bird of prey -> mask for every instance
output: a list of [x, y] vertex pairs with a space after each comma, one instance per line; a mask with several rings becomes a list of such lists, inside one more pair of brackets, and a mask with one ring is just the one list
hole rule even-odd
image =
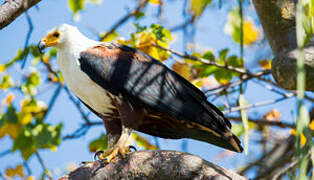
[[155, 136], [172, 139], [189, 138], [198, 140], [213, 144], [236, 152], [242, 152], [243, 148], [241, 147], [239, 139], [230, 131], [231, 127], [231, 123], [226, 119], [221, 111], [212, 104], [208, 102], [203, 92], [202, 92], [185, 79], [154, 58], [136, 49], [116, 43], [107, 43], [95, 41], [88, 38], [81, 34], [77, 28], [70, 25], [64, 24], [54, 28], [48, 32], [46, 36], [42, 38], [38, 45], [40, 51], [47, 47], [54, 46], [57, 50], [57, 62], [68, 88], [93, 112], [102, 119], [105, 125], [108, 141], [108, 149], [102, 152], [99, 156], [100, 159], [104, 159], [109, 162], [119, 154], [123, 157], [129, 152], [127, 141], [132, 129]]

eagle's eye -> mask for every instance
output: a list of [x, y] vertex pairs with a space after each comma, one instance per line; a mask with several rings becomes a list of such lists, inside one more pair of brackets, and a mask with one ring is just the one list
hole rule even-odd
[[59, 32], [54, 32], [53, 35], [54, 37], [58, 38], [60, 36]]

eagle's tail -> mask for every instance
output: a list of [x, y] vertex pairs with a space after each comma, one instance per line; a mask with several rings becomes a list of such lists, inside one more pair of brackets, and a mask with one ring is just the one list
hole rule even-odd
[[240, 153], [243, 151], [240, 140], [238, 139], [236, 135], [235, 135], [231, 132], [230, 131], [217, 134], [218, 133], [213, 133], [212, 130], [208, 131], [204, 130], [192, 129], [185, 129], [185, 137], [194, 139], [202, 141], [213, 144], [226, 149]]

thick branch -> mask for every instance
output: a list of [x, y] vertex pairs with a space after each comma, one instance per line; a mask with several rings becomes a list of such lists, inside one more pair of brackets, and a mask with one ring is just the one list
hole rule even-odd
[[27, 10], [42, 0], [6, 0], [0, 7], [0, 30], [2, 29], [8, 25], [13, 21], [20, 15]]
[[[259, 16], [263, 29], [272, 49], [273, 53], [275, 57], [272, 62], [272, 72], [273, 76], [280, 86], [287, 89], [296, 89], [296, 79], [297, 73], [296, 69], [297, 49], [296, 37], [295, 18], [295, 0], [252, 0]], [[306, 90], [314, 91], [314, 42], [310, 42], [304, 49], [305, 53], [306, 83]]]
[[116, 179], [192, 179], [214, 179], [229, 180], [234, 179], [241, 180], [245, 180], [246, 178], [228, 170], [222, 168], [191, 154], [172, 151], [138, 151], [130, 154], [124, 159], [117, 159], [106, 165], [102, 165], [100, 161], [89, 163], [82, 166], [72, 172], [68, 175], [61, 178], [58, 180], [67, 180], [86, 179], [93, 180]]

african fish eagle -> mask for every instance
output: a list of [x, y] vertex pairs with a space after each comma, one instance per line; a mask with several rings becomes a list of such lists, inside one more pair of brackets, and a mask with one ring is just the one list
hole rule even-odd
[[197, 88], [185, 79], [154, 58], [136, 49], [116, 43], [107, 43], [95, 41], [88, 38], [81, 34], [77, 28], [71, 25], [63, 24], [52, 29], [40, 42], [38, 46], [40, 50], [52, 46], [56, 47], [57, 51], [57, 62], [68, 88], [93, 112], [102, 119], [105, 125], [108, 141], [108, 150], [102, 151], [99, 156], [100, 160], [104, 158], [109, 162], [119, 154], [123, 157], [130, 151], [127, 142], [132, 129], [155, 136], [172, 139], [189, 138], [198, 140], [213, 144], [236, 152], [242, 152], [242, 148], [238, 139], [235, 135], [231, 133], [231, 123], [226, 119], [221, 111], [213, 105], [207, 101], [205, 95]]

